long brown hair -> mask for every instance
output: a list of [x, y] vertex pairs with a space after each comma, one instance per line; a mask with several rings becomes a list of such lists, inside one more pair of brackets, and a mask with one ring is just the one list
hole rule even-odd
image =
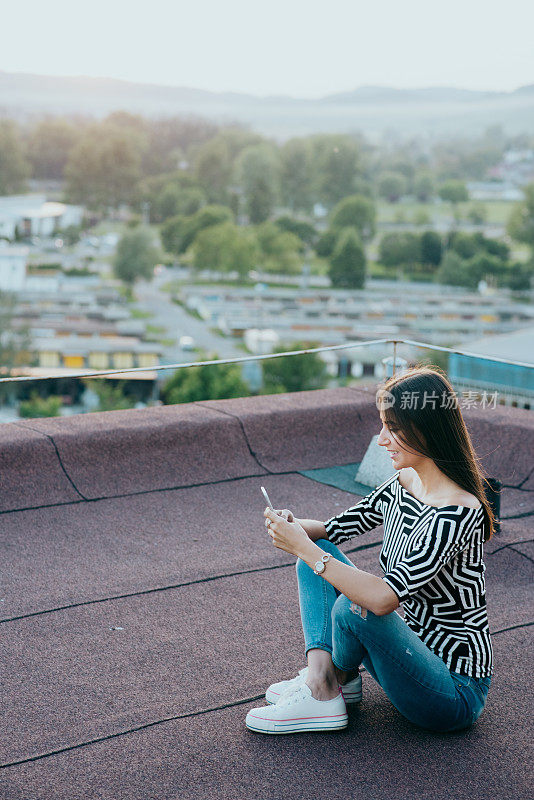
[[431, 459], [441, 471], [456, 484], [476, 497], [483, 507], [484, 523], [484, 540], [488, 541], [494, 533], [494, 515], [484, 490], [484, 485], [487, 481], [474, 449], [461, 412], [455, 392], [442, 370], [433, 366], [417, 366], [387, 380], [377, 393], [377, 403], [388, 426], [399, 440], [417, 452]]

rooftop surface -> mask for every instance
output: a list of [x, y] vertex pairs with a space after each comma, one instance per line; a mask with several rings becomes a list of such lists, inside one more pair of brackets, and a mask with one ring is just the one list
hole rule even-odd
[[[252, 733], [243, 725], [247, 709], [260, 703], [270, 682], [291, 677], [305, 664], [293, 557], [273, 547], [263, 525], [262, 483], [277, 506], [292, 508], [297, 515], [324, 519], [355, 503], [356, 495], [303, 476], [302, 471], [360, 462], [379, 423], [373, 392], [349, 388], [53, 419], [31, 420], [0, 426], [0, 446], [3, 584], [0, 595], [0, 626], [3, 640], [0, 793], [1, 800], [163, 800], [209, 798], [220, 800], [299, 800], [363, 798], [367, 800], [481, 800], [530, 797], [531, 764], [528, 701], [531, 686], [534, 483], [534, 413], [507, 407], [465, 410], [465, 417], [488, 475], [502, 480], [502, 529], [485, 547], [487, 602], [496, 669], [483, 715], [469, 731], [443, 735], [419, 729], [402, 717], [368, 673], [363, 673], [363, 703], [350, 713], [349, 727], [343, 732], [268, 737]], [[378, 559], [383, 530], [377, 529], [342, 546], [359, 568], [381, 575]]]

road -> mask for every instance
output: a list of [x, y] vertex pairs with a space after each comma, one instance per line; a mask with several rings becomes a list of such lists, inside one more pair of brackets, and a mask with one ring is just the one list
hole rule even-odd
[[157, 276], [150, 282], [139, 282], [135, 288], [136, 303], [134, 307], [142, 311], [149, 312], [152, 316], [146, 323], [163, 328], [167, 331], [161, 334], [161, 338], [174, 339], [175, 345], [164, 349], [162, 356], [162, 363], [177, 363], [181, 361], [194, 359], [195, 354], [182, 350], [178, 344], [179, 338], [184, 335], [191, 336], [194, 340], [195, 346], [203, 349], [211, 353], [216, 352], [221, 358], [243, 356], [243, 351], [238, 349], [234, 340], [213, 333], [205, 322], [192, 316], [181, 306], [173, 302], [167, 292], [163, 291], [161, 287], [172, 279], [172, 274], [167, 270], [162, 274]]

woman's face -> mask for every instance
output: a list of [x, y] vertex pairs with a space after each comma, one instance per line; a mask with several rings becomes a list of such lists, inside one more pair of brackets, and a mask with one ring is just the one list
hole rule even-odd
[[411, 467], [415, 468], [423, 456], [419, 453], [413, 451], [413, 449], [406, 446], [399, 437], [399, 429], [392, 423], [387, 424], [384, 418], [381, 415], [382, 428], [378, 437], [378, 444], [387, 450], [391, 458], [394, 469], [398, 470]]

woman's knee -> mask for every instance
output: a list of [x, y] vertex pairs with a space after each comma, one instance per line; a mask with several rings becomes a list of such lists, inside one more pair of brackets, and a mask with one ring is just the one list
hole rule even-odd
[[370, 611], [347, 598], [345, 595], [339, 595], [332, 611], [332, 618], [334, 623], [346, 625], [353, 627], [363, 620], [369, 628], [370, 623], [380, 623], [384, 618], [376, 615]]

